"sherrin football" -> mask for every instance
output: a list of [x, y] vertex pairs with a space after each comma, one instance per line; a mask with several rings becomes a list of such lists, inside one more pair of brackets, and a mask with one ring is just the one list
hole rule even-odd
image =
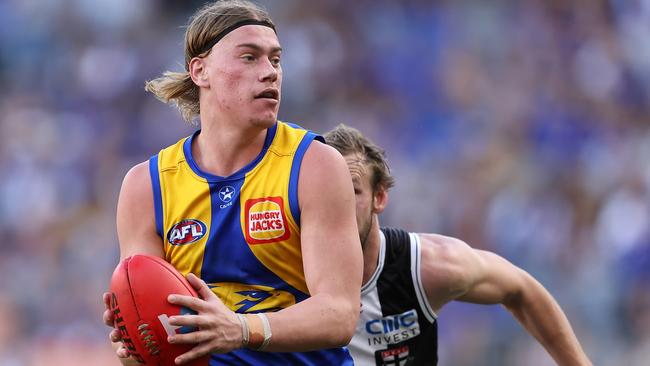
[[[195, 330], [169, 325], [168, 318], [174, 315], [193, 313], [192, 310], [168, 303], [167, 297], [171, 294], [187, 295], [197, 297], [196, 292], [184, 277], [171, 264], [160, 258], [153, 256], [139, 254], [123, 259], [118, 265], [113, 273], [110, 286], [111, 295], [111, 309], [114, 315], [115, 325], [122, 335], [122, 342], [134, 359], [146, 365], [157, 365], [161, 366], [174, 365], [174, 358], [190, 350], [195, 345], [168, 344], [167, 336], [176, 333], [186, 333]], [[193, 366], [208, 365], [209, 356], [187, 364]]]

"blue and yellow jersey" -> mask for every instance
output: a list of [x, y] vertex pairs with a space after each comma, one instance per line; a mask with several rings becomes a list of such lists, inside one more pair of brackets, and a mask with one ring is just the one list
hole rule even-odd
[[[200, 131], [162, 150], [150, 159], [150, 172], [153, 184], [156, 228], [164, 243], [165, 258], [185, 275], [191, 272], [202, 278], [229, 308], [239, 313], [271, 312], [283, 309], [309, 297], [303, 270], [300, 241], [300, 215], [297, 192], [298, 178], [302, 158], [313, 140], [322, 138], [295, 125], [278, 122], [268, 129], [264, 147], [256, 159], [239, 171], [227, 177], [216, 176], [201, 171], [193, 159], [191, 144]], [[211, 365], [240, 365], [244, 364], [285, 365], [291, 364], [312, 365], [341, 365], [353, 364], [346, 347], [319, 351], [298, 353], [270, 353], [241, 349], [225, 354], [212, 356]]]

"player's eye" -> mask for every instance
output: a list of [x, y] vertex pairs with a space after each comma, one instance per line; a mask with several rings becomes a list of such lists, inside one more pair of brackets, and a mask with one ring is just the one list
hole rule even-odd
[[280, 64], [280, 57], [275, 56], [277, 57], [271, 57], [271, 62], [273, 66], [279, 66]]
[[245, 54], [241, 56], [241, 60], [242, 59], [249, 62], [255, 61], [255, 57], [251, 54]]

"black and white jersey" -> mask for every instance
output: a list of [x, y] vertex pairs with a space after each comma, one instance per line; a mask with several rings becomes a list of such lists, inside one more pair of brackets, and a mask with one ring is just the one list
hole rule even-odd
[[418, 235], [397, 229], [382, 228], [379, 256], [376, 270], [370, 279], [361, 289], [361, 313], [357, 325], [356, 332], [348, 347], [356, 365], [366, 366], [395, 365], [437, 365], [437, 330], [436, 315], [431, 308], [424, 291], [420, 274], [420, 240]]

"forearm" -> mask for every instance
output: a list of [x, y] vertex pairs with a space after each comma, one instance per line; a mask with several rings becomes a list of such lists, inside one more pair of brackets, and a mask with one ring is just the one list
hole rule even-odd
[[318, 294], [276, 313], [267, 313], [272, 333], [272, 338], [265, 351], [279, 352], [292, 351], [309, 351], [313, 350], [340, 347], [348, 344], [354, 332], [359, 311], [358, 301], [351, 302], [343, 298], [336, 298], [326, 294]]
[[591, 365], [578, 340], [566, 316], [558, 304], [543, 286], [527, 273], [525, 290], [519, 295], [504, 303], [506, 307], [531, 335], [536, 338], [559, 365]]

